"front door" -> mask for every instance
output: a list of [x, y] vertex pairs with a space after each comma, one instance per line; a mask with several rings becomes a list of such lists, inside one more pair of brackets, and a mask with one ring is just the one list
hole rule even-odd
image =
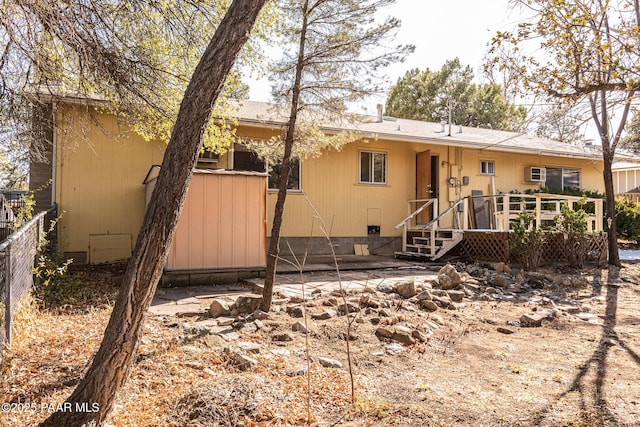
[[[434, 197], [432, 189], [432, 166], [431, 151], [429, 150], [423, 152], [417, 153], [416, 158], [416, 199], [421, 200], [430, 199]], [[431, 213], [432, 209], [431, 205], [422, 212], [416, 217], [417, 224], [427, 224], [432, 218]], [[419, 202], [416, 207], [417, 208], [423, 204]]]

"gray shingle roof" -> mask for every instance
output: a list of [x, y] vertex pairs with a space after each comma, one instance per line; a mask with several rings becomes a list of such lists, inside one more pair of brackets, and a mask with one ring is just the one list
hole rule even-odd
[[[336, 121], [324, 118], [319, 115], [314, 120], [324, 131], [352, 130], [361, 132], [367, 135], [375, 135], [381, 139], [483, 149], [491, 151], [502, 151], [577, 158], [602, 159], [602, 153], [599, 146], [574, 145], [525, 134], [480, 128], [451, 126], [451, 135], [449, 135], [449, 126], [437, 123], [386, 117], [380, 122], [373, 116], [364, 116], [350, 115], [351, 120]], [[236, 114], [241, 123], [268, 126], [283, 126], [288, 118], [288, 111], [284, 108], [272, 104], [253, 101], [242, 101]]]

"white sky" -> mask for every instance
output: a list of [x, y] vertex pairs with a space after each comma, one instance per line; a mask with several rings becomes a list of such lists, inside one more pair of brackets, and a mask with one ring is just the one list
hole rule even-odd
[[[476, 78], [481, 76], [482, 61], [488, 49], [487, 45], [497, 30], [512, 30], [515, 26], [519, 13], [508, 8], [508, 0], [397, 0], [395, 5], [387, 8], [387, 13], [401, 20], [402, 25], [396, 39], [396, 44], [412, 44], [416, 47], [415, 51], [404, 63], [396, 64], [386, 70], [391, 85], [408, 70], [413, 68], [439, 70], [445, 61], [458, 57], [464, 66], [468, 65], [472, 67]], [[258, 101], [269, 101], [270, 89], [267, 82], [250, 82], [250, 99]], [[384, 103], [384, 98], [371, 100], [366, 109], [368, 113], [375, 113], [375, 103]]]

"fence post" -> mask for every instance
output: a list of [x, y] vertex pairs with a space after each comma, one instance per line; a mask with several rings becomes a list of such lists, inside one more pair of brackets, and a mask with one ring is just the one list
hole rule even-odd
[[11, 298], [11, 287], [12, 283], [11, 272], [11, 245], [7, 245], [4, 255], [5, 259], [5, 317], [4, 321], [5, 325], [5, 346], [10, 345], [11, 341], [12, 318], [11, 307], [12, 303]]

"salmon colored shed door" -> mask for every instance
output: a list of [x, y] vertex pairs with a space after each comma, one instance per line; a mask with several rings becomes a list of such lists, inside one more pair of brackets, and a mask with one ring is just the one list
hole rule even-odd
[[[431, 151], [428, 150], [423, 152], [417, 153], [416, 158], [416, 199], [421, 200], [429, 199], [433, 197], [431, 178], [432, 174], [431, 167]], [[427, 224], [432, 219], [431, 214], [431, 207], [429, 207], [419, 214], [416, 219], [418, 224]], [[420, 206], [420, 202], [416, 208]]]

